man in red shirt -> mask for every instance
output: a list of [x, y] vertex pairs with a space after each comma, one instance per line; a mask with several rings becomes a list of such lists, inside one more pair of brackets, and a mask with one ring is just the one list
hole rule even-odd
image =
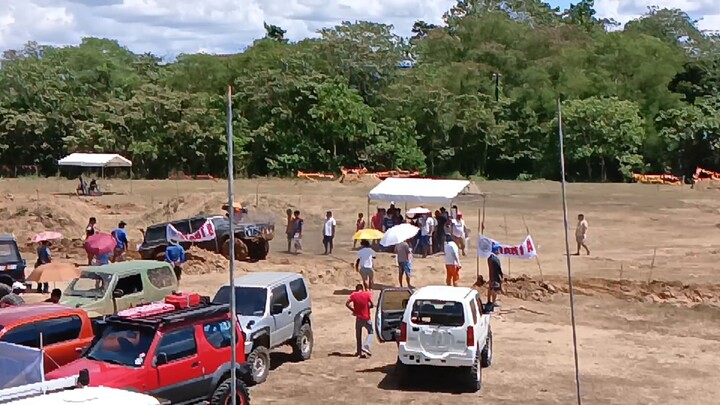
[[[362, 284], [357, 284], [355, 291], [350, 296], [345, 305], [353, 314], [356, 318], [355, 328], [356, 336], [356, 355], [361, 358], [365, 358], [372, 355], [370, 349], [374, 337], [370, 313], [370, 309], [373, 308], [372, 297], [372, 292], [365, 290]], [[362, 332], [363, 328], [367, 330], [368, 335], [364, 345], [362, 345]]]

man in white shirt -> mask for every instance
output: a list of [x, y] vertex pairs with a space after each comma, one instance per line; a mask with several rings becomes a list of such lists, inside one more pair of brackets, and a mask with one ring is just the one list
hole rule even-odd
[[333, 242], [335, 234], [336, 226], [336, 221], [333, 216], [331, 211], [326, 211], [326, 219], [323, 228], [323, 243], [325, 250], [324, 255], [332, 254], [333, 246]]
[[434, 219], [430, 213], [424, 214], [424, 218], [421, 229], [421, 236], [419, 246], [419, 251], [423, 253], [423, 258], [427, 257], [428, 254], [431, 254], [432, 244], [432, 236], [435, 231], [436, 224]]
[[370, 248], [370, 243], [366, 240], [361, 240], [361, 248], [357, 254], [357, 259], [355, 263], [355, 269], [361, 274], [363, 285], [368, 292], [372, 289], [374, 279], [373, 260], [376, 256], [376, 254], [374, 250]]
[[580, 249], [584, 248], [588, 256], [590, 253], [589, 249], [586, 244], [588, 227], [588, 223], [585, 219], [584, 214], [578, 214], [578, 221], [575, 234], [577, 245], [577, 252], [573, 255], [580, 256]]
[[457, 286], [460, 277], [459, 272], [461, 268], [459, 250], [458, 246], [452, 238], [449, 237], [444, 249], [445, 256], [446, 278], [446, 285], [451, 286]]
[[462, 213], [458, 212], [456, 218], [452, 220], [452, 234], [453, 238], [461, 252], [464, 257], [466, 254], [465, 250], [466, 230], [467, 229], [464, 221]]

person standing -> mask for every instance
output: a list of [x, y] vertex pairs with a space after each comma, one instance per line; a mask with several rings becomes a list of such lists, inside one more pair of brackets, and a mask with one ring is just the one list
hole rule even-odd
[[90, 217], [87, 225], [85, 231], [85, 237], [86, 239], [95, 234], [96, 232], [96, 223], [97, 221], [95, 217]]
[[335, 220], [331, 211], [326, 211], [326, 219], [323, 228], [323, 243], [325, 250], [324, 255], [332, 254], [334, 238], [337, 224]]
[[294, 236], [295, 230], [295, 223], [293, 215], [293, 211], [289, 208], [286, 210], [287, 222], [286, 226], [287, 248], [287, 253], [291, 253], [292, 244]]
[[[364, 229], [365, 229], [366, 224], [363, 213], [358, 213], [358, 217], [356, 221], [356, 232], [360, 231]], [[356, 248], [357, 240], [353, 240], [353, 249], [355, 249]]]
[[[96, 222], [97, 222], [95, 217], [90, 217], [87, 225], [85, 231], [85, 238], [86, 240], [90, 237], [94, 235], [96, 232]], [[93, 255], [88, 252], [87, 255], [88, 261], [88, 265], [92, 265], [93, 259]]]
[[452, 235], [455, 242], [462, 253], [463, 256], [467, 255], [465, 251], [466, 231], [466, 226], [463, 217], [462, 213], [458, 212], [455, 219], [452, 220]]
[[360, 273], [363, 285], [368, 290], [372, 290], [374, 278], [373, 259], [377, 256], [374, 250], [370, 248], [370, 243], [366, 240], [361, 240], [361, 249], [358, 251], [355, 266], [356, 271]]
[[293, 231], [293, 242], [295, 253], [299, 253], [302, 249], [302, 236], [304, 221], [301, 217], [299, 210], [295, 210], [293, 213], [294, 216], [293, 221], [294, 226]]
[[460, 277], [459, 273], [461, 268], [459, 249], [455, 241], [450, 237], [448, 237], [444, 250], [445, 257], [446, 277], [446, 285], [451, 286], [457, 286]]
[[120, 221], [117, 228], [114, 229], [111, 233], [116, 242], [116, 246], [114, 250], [113, 255], [112, 262], [118, 262], [125, 261], [125, 256], [128, 245], [129, 244], [126, 231], [124, 229], [127, 224], [123, 221]]
[[407, 282], [408, 288], [413, 288], [411, 284], [412, 270], [412, 252], [409, 243], [406, 241], [404, 241], [395, 245], [395, 252], [397, 256], [398, 267], [399, 269], [398, 278], [400, 287], [403, 287], [403, 277], [404, 275]]
[[[38, 256], [37, 260], [35, 264], [35, 268], [45, 264], [48, 264], [52, 262], [50, 247], [51, 245], [49, 241], [42, 241], [36, 251]], [[40, 293], [49, 293], [49, 283], [45, 283], [38, 283], [37, 292]]]
[[[372, 293], [364, 289], [363, 285], [357, 284], [354, 291], [346, 302], [345, 306], [352, 312], [356, 319], [355, 325], [356, 341], [356, 356], [362, 358], [366, 358], [372, 355], [370, 348], [374, 337], [373, 326], [371, 320], [370, 311], [373, 307], [372, 298]], [[368, 335], [363, 345], [362, 339], [362, 329], [366, 329]]]
[[575, 256], [580, 256], [580, 249], [584, 248], [588, 256], [590, 253], [586, 243], [587, 239], [588, 223], [583, 214], [578, 214], [578, 221], [575, 234], [577, 245], [577, 250]]
[[428, 254], [432, 254], [432, 236], [435, 230], [435, 221], [432, 215], [429, 213], [424, 215], [424, 221], [422, 222], [420, 242], [420, 252], [422, 252], [424, 258], [426, 258]]
[[186, 259], [184, 248], [182, 247], [176, 239], [170, 240], [170, 244], [166, 247], [165, 258], [168, 263], [172, 264], [177, 279], [179, 284], [182, 274], [182, 266]]
[[503, 274], [500, 258], [497, 255], [500, 249], [500, 245], [493, 245], [491, 249], [491, 253], [488, 257], [487, 261], [488, 265], [489, 275], [488, 296], [487, 303], [488, 310], [492, 311], [496, 305], [497, 293], [502, 290]]

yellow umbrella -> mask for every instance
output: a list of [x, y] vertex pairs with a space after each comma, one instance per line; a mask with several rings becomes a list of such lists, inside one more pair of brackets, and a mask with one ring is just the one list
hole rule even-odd
[[26, 279], [28, 281], [39, 283], [54, 282], [59, 282], [70, 281], [80, 276], [80, 269], [71, 263], [59, 263], [53, 262], [39, 266], [32, 271]]
[[357, 231], [353, 236], [353, 240], [377, 240], [383, 238], [383, 232], [372, 228], [367, 228]]

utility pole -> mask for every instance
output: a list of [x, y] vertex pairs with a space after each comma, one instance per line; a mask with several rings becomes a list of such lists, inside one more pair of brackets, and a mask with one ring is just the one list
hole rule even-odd
[[499, 102], [499, 88], [500, 78], [502, 75], [503, 74], [497, 72], [492, 74], [495, 81], [495, 96], [496, 102]]

